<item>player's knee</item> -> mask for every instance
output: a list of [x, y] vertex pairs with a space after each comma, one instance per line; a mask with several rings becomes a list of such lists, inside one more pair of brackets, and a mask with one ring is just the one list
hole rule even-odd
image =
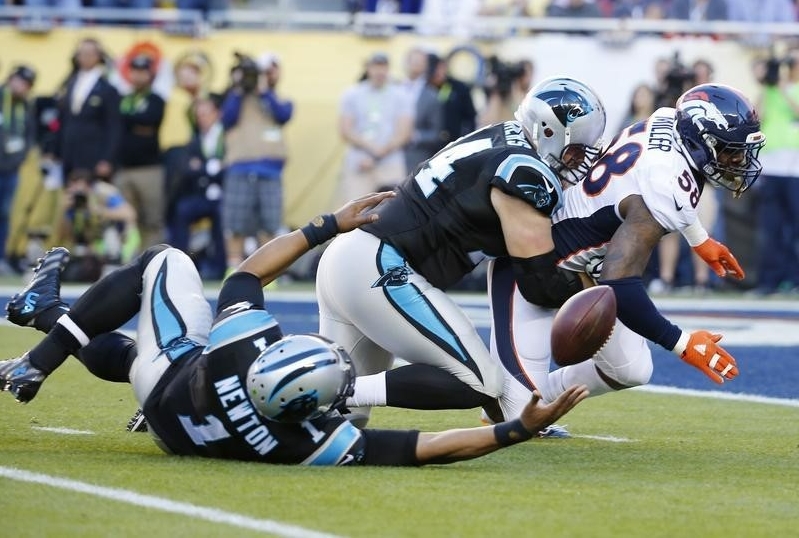
[[615, 382], [624, 387], [633, 387], [647, 384], [651, 378], [653, 370], [653, 364], [651, 359], [651, 355], [646, 354], [634, 358], [622, 364], [613, 364], [606, 361], [603, 362], [597, 361], [597, 365], [601, 372]]
[[165, 250], [172, 248], [174, 248], [169, 245], [165, 244], [160, 244], [149, 247], [140, 254], [138, 258], [138, 263], [142, 268], [146, 267], [153, 258]]

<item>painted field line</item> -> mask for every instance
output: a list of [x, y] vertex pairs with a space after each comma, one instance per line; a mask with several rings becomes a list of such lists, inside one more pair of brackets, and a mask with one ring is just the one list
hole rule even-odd
[[799, 399], [793, 399], [770, 397], [751, 394], [740, 394], [717, 391], [706, 391], [691, 389], [686, 389], [668, 386], [652, 385], [646, 385], [629, 389], [640, 391], [654, 393], [709, 398], [736, 401], [743, 401], [757, 403], [795, 407], [799, 407]]
[[95, 433], [93, 431], [72, 429], [68, 428], [60, 427], [51, 427], [31, 426], [31, 429], [35, 430], [68, 435], [92, 435]]
[[221, 510], [139, 493], [123, 489], [105, 487], [14, 468], [0, 466], [0, 476], [17, 481], [40, 484], [52, 487], [91, 495], [115, 501], [208, 521], [289, 538], [337, 538], [333, 535], [319, 532], [267, 519], [259, 519]]
[[572, 437], [577, 438], [589, 439], [594, 440], [604, 441], [617, 443], [621, 443], [636, 442], [636, 440], [622, 437], [618, 437], [609, 435], [594, 435], [572, 434]]

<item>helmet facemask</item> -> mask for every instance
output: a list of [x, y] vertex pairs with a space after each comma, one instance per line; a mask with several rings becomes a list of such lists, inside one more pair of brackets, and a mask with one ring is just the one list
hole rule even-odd
[[726, 142], [708, 133], [704, 133], [702, 137], [712, 157], [702, 168], [702, 172], [708, 181], [715, 185], [732, 191], [735, 198], [739, 196], [755, 183], [762, 170], [762, 166], [757, 157], [765, 142], [765, 138], [759, 133], [753, 133], [748, 136], [746, 142]]

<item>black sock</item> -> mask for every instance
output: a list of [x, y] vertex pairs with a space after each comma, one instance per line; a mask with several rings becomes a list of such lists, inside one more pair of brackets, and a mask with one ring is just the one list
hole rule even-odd
[[62, 303], [51, 307], [37, 315], [34, 320], [34, 327], [41, 332], [48, 333], [55, 325], [58, 319], [64, 314], [69, 313], [69, 307], [64, 303]]
[[491, 402], [492, 398], [473, 389], [450, 373], [440, 368], [424, 364], [412, 364], [386, 371], [386, 402], [388, 406], [415, 409], [467, 409], [480, 407]]
[[29, 359], [32, 365], [47, 375], [49, 375], [63, 363], [69, 355], [77, 352], [81, 346], [80, 342], [62, 325], [56, 324], [48, 334], [42, 341], [29, 351]]

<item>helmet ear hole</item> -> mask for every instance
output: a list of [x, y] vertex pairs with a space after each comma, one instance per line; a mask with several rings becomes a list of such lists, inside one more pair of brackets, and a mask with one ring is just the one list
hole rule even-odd
[[545, 128], [543, 131], [544, 136], [547, 138], [549, 138], [553, 136], [554, 135], [554, 131], [550, 128], [549, 127], [545, 127]]

